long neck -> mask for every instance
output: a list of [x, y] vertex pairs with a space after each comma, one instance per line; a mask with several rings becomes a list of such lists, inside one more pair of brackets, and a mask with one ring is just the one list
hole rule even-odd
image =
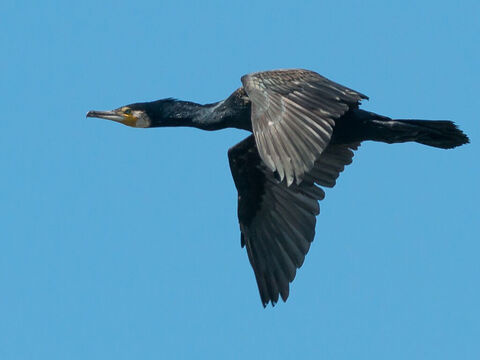
[[231, 127], [249, 130], [251, 129], [250, 118], [250, 110], [248, 106], [239, 104], [230, 97], [226, 100], [215, 103], [203, 105], [191, 102], [170, 99], [162, 100], [144, 104], [151, 121], [151, 127], [164, 127], [183, 126], [194, 127], [205, 130], [217, 130]]
[[228, 123], [226, 123], [223, 114], [216, 111], [220, 103], [203, 105], [191, 102], [176, 100], [162, 100], [152, 103], [148, 110], [151, 121], [151, 127], [174, 127], [181, 126], [194, 127], [206, 130], [215, 130], [228, 127]]

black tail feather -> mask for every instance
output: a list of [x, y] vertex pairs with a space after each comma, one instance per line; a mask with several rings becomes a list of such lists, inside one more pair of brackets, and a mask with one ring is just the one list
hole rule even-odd
[[469, 143], [470, 141], [467, 135], [462, 132], [453, 122], [444, 120], [442, 121], [416, 120], [405, 120], [393, 120], [404, 125], [405, 125], [405, 131], [411, 132], [412, 139], [413, 141], [430, 146], [446, 149], [454, 148], [461, 145]]

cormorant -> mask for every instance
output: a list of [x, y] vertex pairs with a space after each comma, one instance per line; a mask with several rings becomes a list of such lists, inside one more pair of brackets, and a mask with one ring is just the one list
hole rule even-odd
[[86, 116], [112, 120], [129, 126], [142, 128], [174, 126], [188, 126], [206, 130], [217, 130], [225, 128], [235, 128], [247, 130], [254, 133], [228, 151], [229, 164], [238, 193], [238, 213], [241, 235], [241, 246], [246, 248], [249, 260], [253, 268], [263, 306], [271, 302], [274, 306], [280, 296], [285, 302], [289, 294], [289, 286], [303, 262], [315, 234], [316, 215], [320, 212], [318, 201], [324, 199], [324, 190], [320, 187], [333, 187], [345, 166], [351, 163], [355, 151], [363, 140], [371, 140], [389, 143], [414, 142], [445, 149], [453, 148], [469, 142], [468, 138], [452, 121], [397, 120], [359, 109], [361, 99], [369, 99], [365, 95], [336, 83], [314, 72], [300, 69], [287, 69], [251, 73], [240, 78], [243, 85], [223, 101], [204, 105], [170, 98], [151, 102], [134, 103], [111, 111], [90, 111]]

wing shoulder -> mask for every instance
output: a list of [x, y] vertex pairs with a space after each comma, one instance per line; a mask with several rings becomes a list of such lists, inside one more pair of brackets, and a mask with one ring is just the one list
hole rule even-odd
[[245, 90], [252, 103], [251, 118], [253, 131], [260, 156], [270, 170], [277, 172], [282, 181], [285, 177], [288, 186], [294, 182], [298, 184], [302, 181], [304, 174], [309, 172], [313, 167], [315, 162], [328, 145], [335, 125], [335, 120], [351, 108], [358, 107], [359, 102], [367, 97], [360, 93], [336, 83], [312, 71], [300, 69], [288, 69], [259, 72], [248, 74], [242, 77], [242, 82]]

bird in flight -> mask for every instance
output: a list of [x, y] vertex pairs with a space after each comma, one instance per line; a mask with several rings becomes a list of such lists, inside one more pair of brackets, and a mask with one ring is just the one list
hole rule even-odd
[[111, 111], [89, 111], [86, 116], [111, 120], [133, 127], [144, 128], [175, 126], [187, 126], [207, 130], [234, 128], [246, 130], [254, 133], [228, 150], [229, 165], [238, 193], [238, 216], [241, 234], [241, 246], [246, 248], [249, 260], [254, 272], [263, 306], [277, 303], [280, 296], [285, 302], [289, 295], [289, 285], [295, 277], [297, 269], [301, 267], [315, 234], [316, 217], [319, 213], [318, 201], [324, 198], [324, 187], [333, 187], [339, 175], [352, 160], [354, 153], [363, 141], [370, 140], [390, 143], [415, 142], [439, 148], [450, 149], [469, 142], [468, 138], [452, 121], [404, 120], [393, 119], [360, 109], [359, 104], [367, 96], [332, 81], [312, 71], [300, 69], [286, 69], [252, 73], [241, 77], [242, 86], [224, 100], [205, 105], [168, 98], [156, 101], [130, 104]]

